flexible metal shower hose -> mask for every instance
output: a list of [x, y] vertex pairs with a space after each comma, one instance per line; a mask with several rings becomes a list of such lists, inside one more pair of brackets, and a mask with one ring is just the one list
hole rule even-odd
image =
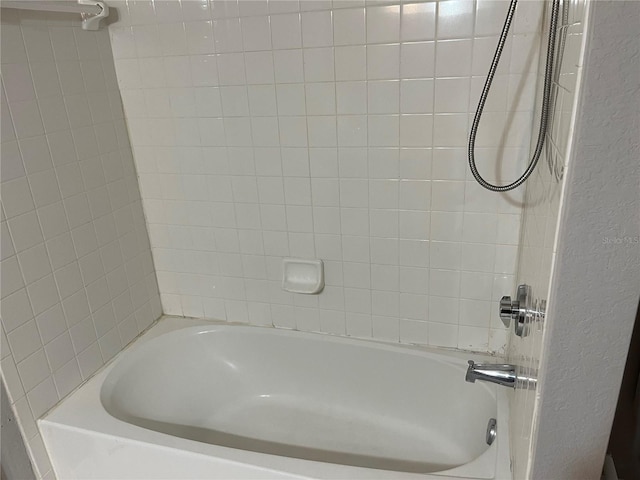
[[555, 40], [560, 0], [552, 0], [552, 7], [544, 79], [542, 106], [538, 136], [535, 150], [532, 158], [523, 174], [515, 181], [506, 185], [494, 185], [486, 181], [480, 174], [477, 168], [474, 154], [476, 137], [483, 109], [492, 84], [517, 6], [517, 0], [511, 0], [508, 12], [490, 68], [480, 98], [471, 128], [468, 146], [468, 159], [471, 172], [478, 183], [483, 187], [491, 191], [500, 192], [510, 191], [518, 187], [528, 179], [534, 170], [542, 152], [549, 121], [549, 117], [555, 46]]

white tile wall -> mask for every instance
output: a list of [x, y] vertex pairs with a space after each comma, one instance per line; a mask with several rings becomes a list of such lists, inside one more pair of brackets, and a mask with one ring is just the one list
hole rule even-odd
[[[582, 47], [586, 4], [585, 0], [571, 0], [568, 4], [568, 17], [564, 23], [567, 34], [559, 76], [553, 87], [553, 95], [556, 100], [554, 115], [546, 141], [546, 146], [540, 164], [527, 184], [525, 202], [523, 210], [523, 228], [520, 245], [518, 276], [518, 283], [527, 283], [533, 287], [534, 296], [540, 299], [548, 298], [551, 274], [557, 245], [556, 232], [564, 183], [562, 173], [569, 155], [576, 104], [579, 92], [576, 88], [576, 82], [582, 68]], [[536, 390], [517, 389], [511, 399], [511, 417], [512, 466], [515, 478], [526, 478], [528, 465], [536, 396]], [[511, 334], [508, 356], [510, 361], [535, 374], [541, 361], [544, 324], [537, 324], [524, 339]], [[545, 29], [543, 37], [547, 37], [550, 8], [545, 17]], [[540, 105], [541, 93], [541, 89], [537, 93], [537, 105]], [[545, 323], [555, 320], [547, 316]], [[544, 71], [541, 63], [539, 72]]]
[[1, 32], [2, 115], [1, 224], [1, 371], [38, 477], [45, 478], [53, 475], [35, 420], [97, 370], [161, 314], [157, 284], [116, 77], [108, 31], [85, 32], [67, 15], [57, 16], [3, 9]]
[[[508, 3], [460, 0], [431, 2], [295, 1], [176, 1], [112, 2], [120, 17], [110, 28], [118, 80], [122, 94], [165, 313], [301, 329], [483, 351], [503, 351], [507, 332], [491, 313], [493, 303], [514, 285], [522, 194], [498, 195], [484, 192], [470, 178], [466, 165], [467, 130], [491, 59]], [[488, 102], [476, 151], [482, 171], [491, 181], [514, 178], [528, 152], [539, 41], [541, 2], [523, 2]], [[326, 268], [326, 290], [318, 296], [291, 295], [280, 290], [281, 260], [285, 256], [323, 258]]]

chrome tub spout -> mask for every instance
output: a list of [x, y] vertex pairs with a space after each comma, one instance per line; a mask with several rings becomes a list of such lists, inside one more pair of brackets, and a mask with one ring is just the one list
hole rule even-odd
[[465, 378], [467, 382], [473, 383], [477, 380], [485, 381], [509, 387], [515, 388], [518, 378], [515, 365], [507, 364], [476, 364], [474, 361], [468, 360], [468, 367]]

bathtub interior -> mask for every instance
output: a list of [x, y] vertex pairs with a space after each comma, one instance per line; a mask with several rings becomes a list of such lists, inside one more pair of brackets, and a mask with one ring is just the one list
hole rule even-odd
[[321, 462], [402, 472], [433, 473], [467, 464], [486, 452], [485, 431], [488, 419], [498, 417], [495, 390], [485, 386], [464, 383], [464, 365], [461, 361], [417, 350], [297, 332], [287, 332], [251, 327], [228, 327], [189, 328], [163, 335], [125, 353], [104, 381], [100, 396], [104, 408], [112, 416], [127, 423], [177, 437], [237, 449]]

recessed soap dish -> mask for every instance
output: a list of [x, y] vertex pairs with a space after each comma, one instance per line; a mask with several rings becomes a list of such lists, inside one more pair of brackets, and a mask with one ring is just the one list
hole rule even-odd
[[316, 294], [322, 291], [324, 287], [324, 277], [323, 264], [322, 260], [315, 259], [311, 260], [292, 258], [285, 258], [283, 261], [283, 277], [282, 288], [286, 291], [303, 294]]

